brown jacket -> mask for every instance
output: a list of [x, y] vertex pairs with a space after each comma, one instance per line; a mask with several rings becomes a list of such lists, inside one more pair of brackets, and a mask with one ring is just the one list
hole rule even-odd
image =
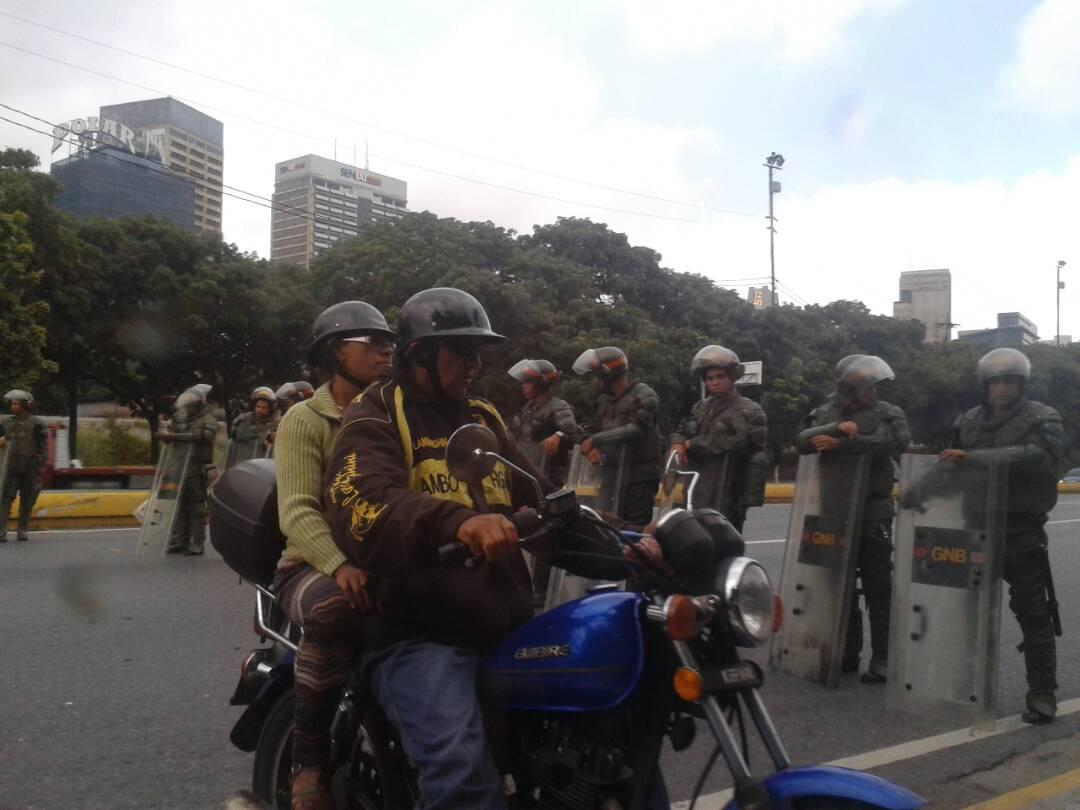
[[[446, 441], [456, 428], [470, 421], [488, 425], [499, 439], [503, 456], [530, 472], [534, 469], [518, 450], [493, 404], [472, 397], [462, 404], [436, 400], [424, 394], [405, 376], [375, 382], [347, 408], [327, 469], [325, 503], [334, 541], [350, 561], [370, 572], [369, 590], [380, 604], [379, 629], [372, 633], [379, 645], [410, 637], [484, 650], [531, 617], [531, 582], [520, 551], [474, 568], [441, 567], [436, 549], [455, 540], [459, 525], [480, 511], [470, 490], [450, 475], [445, 462]], [[490, 511], [510, 515], [517, 507], [537, 505], [532, 484], [499, 463], [482, 487]]]

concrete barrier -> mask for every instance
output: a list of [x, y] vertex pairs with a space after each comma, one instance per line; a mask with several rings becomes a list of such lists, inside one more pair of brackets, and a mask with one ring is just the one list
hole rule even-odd
[[[54, 490], [42, 492], [37, 501], [31, 520], [31, 529], [69, 529], [111, 527], [135, 527], [139, 525], [133, 514], [136, 509], [148, 496], [147, 490]], [[767, 484], [765, 498], [768, 504], [791, 503], [794, 493], [794, 484], [789, 482]], [[1062, 494], [1080, 494], [1080, 484], [1070, 483], [1059, 483], [1058, 492]], [[18, 509], [18, 499], [13, 504], [9, 521], [9, 529], [13, 529]]]

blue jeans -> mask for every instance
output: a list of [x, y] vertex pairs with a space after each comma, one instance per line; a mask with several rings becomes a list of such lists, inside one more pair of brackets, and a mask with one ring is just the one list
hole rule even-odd
[[489, 747], [476, 694], [476, 679], [479, 656], [468, 650], [417, 640], [409, 640], [392, 645], [386, 649], [361, 655], [361, 670], [373, 693], [400, 736], [403, 749], [417, 770], [420, 793], [419, 810], [507, 810], [502, 782]]
[[[395, 644], [381, 651], [361, 654], [361, 673], [400, 737], [403, 749], [417, 770], [421, 797], [418, 810], [507, 810], [502, 781], [489, 746], [476, 693], [476, 677], [480, 657], [471, 651], [418, 640], [410, 640]], [[670, 803], [663, 777], [658, 768], [647, 805], [652, 810], [668, 810]]]

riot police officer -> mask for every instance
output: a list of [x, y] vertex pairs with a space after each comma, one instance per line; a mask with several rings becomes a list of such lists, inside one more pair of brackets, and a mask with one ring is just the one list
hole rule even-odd
[[[872, 654], [868, 669], [860, 676], [863, 683], [884, 683], [886, 679], [892, 586], [892, 522], [895, 511], [891, 496], [895, 479], [894, 463], [911, 442], [905, 414], [899, 407], [879, 399], [877, 386], [883, 381], [896, 379], [891, 369], [880, 357], [869, 355], [848, 355], [836, 366], [837, 388], [827, 401], [810, 413], [804, 421], [804, 430], [798, 435], [797, 446], [800, 453], [845, 453], [870, 455], [870, 467], [857, 552], [857, 571], [869, 615]], [[862, 641], [862, 623], [855, 593], [853, 598], [842, 668], [843, 672], [858, 672]]]
[[695, 491], [695, 505], [718, 509], [741, 533], [748, 507], [763, 505], [769, 458], [765, 452], [767, 423], [765, 413], [759, 404], [738, 394], [735, 384], [745, 370], [734, 352], [722, 346], [710, 345], [698, 351], [691, 363], [692, 374], [704, 384], [706, 397], [694, 405], [690, 415], [672, 435], [670, 451], [679, 453], [680, 461], [699, 473], [700, 478]]
[[265, 455], [270, 441], [270, 437], [276, 426], [274, 412], [277, 402], [275, 392], [267, 386], [259, 386], [254, 389], [249, 398], [252, 409], [237, 416], [232, 425], [229, 453], [226, 462], [226, 468], [237, 461]]
[[10, 413], [0, 417], [0, 436], [6, 440], [6, 448], [0, 464], [0, 542], [7, 542], [7, 524], [14, 494], [19, 494], [19, 505], [17, 541], [27, 541], [30, 516], [41, 488], [41, 471], [48, 459], [47, 440], [47, 430], [44, 421], [30, 412], [33, 404], [33, 397], [28, 391], [14, 388], [3, 396], [9, 407]]
[[211, 387], [205, 383], [185, 390], [175, 401], [172, 429], [160, 431], [155, 436], [166, 443], [174, 442], [192, 445], [192, 455], [182, 484], [176, 519], [166, 552], [198, 556], [204, 553], [207, 519], [208, 468], [212, 465], [214, 444], [218, 426], [217, 421], [209, 411], [207, 395]]
[[[530, 447], [535, 446], [550, 461], [557, 461], [561, 449], [573, 442], [579, 431], [572, 408], [566, 401], [552, 395], [552, 389], [559, 378], [559, 372], [551, 362], [543, 359], [523, 359], [508, 370], [508, 374], [519, 383], [522, 395], [526, 401], [524, 408], [510, 421], [511, 432], [528, 456]], [[540, 464], [541, 458], [529, 458], [542, 467], [550, 479], [558, 479], [553, 470], [554, 464]]]
[[574, 372], [580, 375], [592, 375], [600, 394], [594, 425], [598, 429], [581, 442], [581, 452], [594, 464], [600, 464], [604, 453], [626, 449], [628, 467], [627, 484], [622, 494], [619, 516], [630, 523], [643, 526], [651, 522], [653, 504], [660, 477], [660, 439], [658, 427], [659, 400], [655, 391], [645, 383], [630, 379], [628, 357], [619, 347], [589, 348], [579, 356], [573, 365]]
[[1052, 599], [1052, 586], [1044, 525], [1057, 500], [1057, 475], [1065, 444], [1061, 415], [1053, 408], [1025, 397], [1025, 384], [1031, 373], [1030, 359], [1014, 348], [998, 348], [986, 354], [977, 363], [976, 374], [984, 393], [984, 403], [956, 418], [949, 448], [941, 453], [941, 460], [959, 465], [977, 464], [994, 459], [1008, 463], [1008, 492], [1003, 577], [1010, 586], [1010, 606], [1021, 628], [1028, 688], [1023, 721], [1034, 724], [1051, 723], [1056, 715], [1056, 656], [1055, 633], [1056, 603]]

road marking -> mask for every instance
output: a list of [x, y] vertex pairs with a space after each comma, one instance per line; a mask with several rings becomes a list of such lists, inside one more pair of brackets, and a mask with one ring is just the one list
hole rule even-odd
[[66, 534], [85, 533], [118, 532], [138, 531], [140, 527], [129, 527], [117, 526], [119, 527], [88, 529], [59, 529], [37, 530], [31, 534], [45, 534], [62, 533]]
[[969, 806], [966, 810], [1019, 810], [1025, 808], [1032, 807], [1034, 802], [1080, 789], [1080, 768], [1042, 782], [1033, 784], [1002, 795], [988, 801]]
[[[832, 761], [824, 764], [864, 771], [932, 753], [971, 742], [979, 741], [1028, 727], [1018, 714], [997, 721], [993, 731], [982, 731], [972, 728], [965, 728], [885, 748]], [[695, 810], [721, 810], [733, 798], [733, 790], [728, 789], [699, 797]], [[1060, 718], [1080, 711], [1080, 697], [1060, 702], [1057, 715]], [[672, 810], [687, 810], [690, 801], [680, 801], [671, 805]], [[1002, 807], [1020, 807], [1021, 805], [1002, 805]]]
[[762, 540], [753, 540], [745, 541], [747, 545], [756, 544], [786, 543], [787, 541], [785, 537], [780, 539]]

